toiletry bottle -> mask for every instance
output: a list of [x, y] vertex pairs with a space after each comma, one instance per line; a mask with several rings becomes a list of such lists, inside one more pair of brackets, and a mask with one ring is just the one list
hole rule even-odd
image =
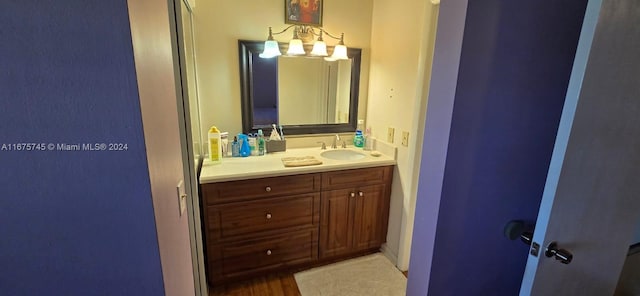
[[361, 130], [356, 130], [356, 132], [354, 138], [354, 146], [359, 148], [363, 148], [364, 146], [364, 137]]
[[222, 157], [228, 157], [229, 155], [229, 151], [228, 132], [222, 132], [221, 134], [220, 132], [221, 140], [221, 145]]
[[222, 153], [221, 135], [219, 130], [213, 125], [208, 132], [209, 154], [209, 159], [214, 163], [221, 163]]
[[240, 157], [240, 144], [238, 141], [238, 140], [237, 136], [235, 136], [233, 141], [231, 145], [232, 155], [232, 157]]
[[257, 143], [256, 134], [250, 134], [248, 135], [248, 139], [250, 150], [250, 155], [255, 156], [259, 155], [258, 154]]
[[364, 138], [364, 150], [368, 151], [373, 150], [373, 146], [372, 142], [373, 140], [371, 134], [371, 129], [369, 126], [367, 129], [366, 127]]
[[258, 132], [257, 144], [258, 148], [258, 155], [261, 156], [265, 155], [265, 147], [266, 145], [263, 132], [262, 129], [259, 129]]
[[247, 157], [251, 155], [251, 152], [247, 135], [241, 134], [239, 134], [238, 137], [240, 141], [240, 156], [243, 157]]

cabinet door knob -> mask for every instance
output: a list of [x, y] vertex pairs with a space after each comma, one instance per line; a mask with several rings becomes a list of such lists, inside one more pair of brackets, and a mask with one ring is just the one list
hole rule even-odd
[[361, 191], [359, 191], [358, 194], [360, 197], [364, 196], [364, 193]]
[[351, 198], [355, 197], [355, 193], [353, 192], [351, 192], [350, 195], [350, 197], [353, 197]]
[[267, 250], [266, 253], [266, 255], [270, 256], [272, 253], [272, 251], [271, 250]]
[[271, 219], [272, 218], [272, 214], [271, 213], [267, 213], [266, 215], [266, 219]]
[[271, 187], [269, 186], [268, 185], [265, 189], [266, 192], [270, 192], [271, 191]]

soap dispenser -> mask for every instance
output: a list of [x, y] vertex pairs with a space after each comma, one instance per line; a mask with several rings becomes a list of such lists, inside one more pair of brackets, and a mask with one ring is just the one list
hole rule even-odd
[[356, 130], [356, 132], [353, 140], [354, 144], [355, 147], [362, 148], [364, 147], [364, 144], [365, 140], [361, 130]]

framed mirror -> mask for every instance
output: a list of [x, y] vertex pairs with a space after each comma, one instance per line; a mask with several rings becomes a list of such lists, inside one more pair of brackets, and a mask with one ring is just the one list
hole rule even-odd
[[[244, 133], [253, 133], [262, 128], [267, 134], [271, 129], [272, 124], [282, 125], [285, 135], [352, 132], [356, 130], [361, 58], [361, 49], [348, 47], [349, 60], [328, 61], [320, 57], [281, 56], [272, 58], [260, 58], [259, 54], [263, 51], [264, 41], [239, 40], [239, 61], [241, 81], [242, 121]], [[283, 53], [287, 44], [280, 44]], [[329, 54], [333, 48], [328, 46]]]

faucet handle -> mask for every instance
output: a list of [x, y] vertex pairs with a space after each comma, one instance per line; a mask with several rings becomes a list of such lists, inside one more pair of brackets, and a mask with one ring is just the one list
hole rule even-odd
[[342, 143], [341, 147], [343, 148], [347, 148], [346, 143], [347, 142], [343, 140]]
[[326, 144], [324, 142], [320, 141], [316, 143], [321, 144], [322, 144], [321, 147], [322, 150], [326, 150]]

